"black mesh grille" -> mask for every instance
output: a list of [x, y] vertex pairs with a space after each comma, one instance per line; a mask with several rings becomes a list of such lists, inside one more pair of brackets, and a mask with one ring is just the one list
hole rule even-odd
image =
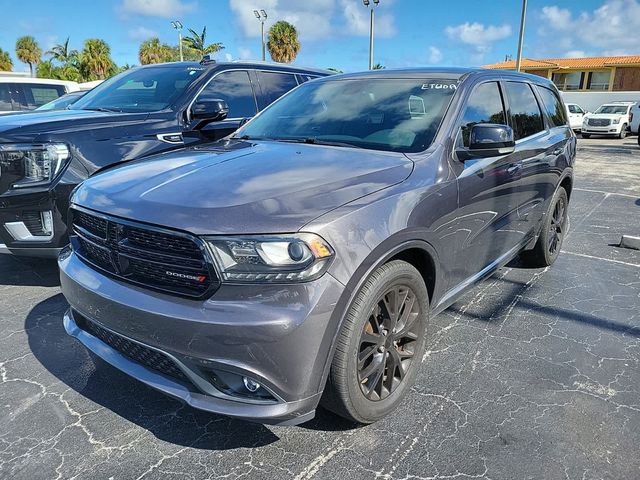
[[133, 225], [129, 222], [95, 215], [73, 208], [71, 212], [73, 231], [71, 242], [78, 255], [88, 263], [129, 282], [173, 294], [194, 297], [202, 297], [218, 286], [218, 280], [199, 245], [187, 235], [156, 230], [152, 227]]
[[188, 378], [184, 374], [169, 357], [160, 352], [145, 346], [114, 333], [89, 320], [74, 311], [74, 319], [79, 328], [102, 341], [125, 356], [132, 360], [158, 372], [185, 382], [189, 382]]

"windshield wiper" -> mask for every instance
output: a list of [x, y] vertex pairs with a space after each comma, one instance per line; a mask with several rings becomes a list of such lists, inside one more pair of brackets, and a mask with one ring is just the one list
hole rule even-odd
[[105, 112], [109, 112], [112, 113], [117, 112], [115, 113], [120, 113], [123, 111], [120, 109], [111, 108], [105, 107], [87, 107], [81, 109], [91, 111]]
[[356, 148], [364, 148], [347, 142], [330, 141], [326, 140], [320, 140], [315, 137], [306, 137], [304, 138], [275, 138], [275, 140], [279, 142], [296, 143], [302, 143], [319, 145], [332, 146], [336, 146]]

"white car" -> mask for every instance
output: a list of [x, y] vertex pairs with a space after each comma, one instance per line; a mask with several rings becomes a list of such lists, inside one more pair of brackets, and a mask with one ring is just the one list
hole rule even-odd
[[566, 104], [570, 126], [574, 131], [580, 131], [582, 127], [584, 115], [587, 113], [580, 105], [573, 103], [566, 103]]
[[600, 106], [594, 113], [590, 113], [584, 116], [581, 132], [583, 138], [588, 138], [593, 134], [613, 136], [620, 138], [625, 138], [628, 132], [631, 107], [636, 103], [634, 102], [611, 102]]
[[30, 111], [58, 98], [63, 95], [72, 92], [80, 90], [78, 83], [70, 81], [43, 79], [27, 77], [9, 76], [0, 76], [0, 115], [13, 112]]

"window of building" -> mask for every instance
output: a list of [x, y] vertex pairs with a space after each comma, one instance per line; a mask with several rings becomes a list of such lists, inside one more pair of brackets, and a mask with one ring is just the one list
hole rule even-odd
[[515, 82], [506, 82], [506, 91], [509, 101], [512, 129], [513, 127], [515, 140], [525, 138], [544, 130], [541, 111], [531, 88], [527, 83]]
[[[485, 123], [506, 124], [503, 102], [499, 87], [497, 82], [488, 82], [479, 85], [474, 89], [469, 98], [463, 117], [461, 125], [462, 141], [464, 146], [468, 148], [471, 128], [478, 123]], [[457, 140], [460, 141], [460, 136]]]
[[555, 126], [562, 126], [567, 124], [567, 121], [565, 111], [561, 102], [554, 92], [548, 88], [540, 87], [536, 87], [542, 99], [543, 104], [548, 115], [554, 127]]
[[202, 92], [197, 100], [224, 100], [227, 104], [229, 108], [228, 118], [246, 118], [251, 117], [256, 114], [256, 102], [252, 86], [247, 71], [228, 71], [220, 74], [213, 79]]
[[584, 74], [583, 72], [572, 72], [570, 73], [553, 73], [552, 80], [557, 87], [561, 90], [579, 90], [581, 87]]
[[590, 90], [608, 90], [609, 88], [610, 72], [589, 72], [588, 77], [587, 84], [586, 88]]

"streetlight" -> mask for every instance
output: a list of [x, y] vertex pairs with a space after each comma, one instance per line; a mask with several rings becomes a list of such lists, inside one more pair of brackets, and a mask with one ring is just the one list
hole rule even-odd
[[522, 7], [521, 23], [520, 26], [519, 39], [517, 55], [516, 64], [516, 71], [518, 72], [520, 71], [522, 52], [523, 44], [523, 40], [525, 25], [526, 14], [527, 4], [527, 0], [523, 0]]
[[268, 17], [265, 10], [254, 10], [253, 12], [255, 16], [261, 23], [261, 35], [262, 57], [263, 62], [266, 60], [266, 56], [264, 36], [264, 24]]
[[182, 39], [181, 30], [183, 29], [183, 25], [180, 21], [176, 20], [171, 22], [172, 27], [178, 31], [179, 39], [179, 46], [180, 62], [184, 61], [183, 52]]
[[[363, 0], [364, 7], [369, 7], [371, 6], [370, 10], [370, 30], [369, 53], [369, 70], [373, 70], [373, 47], [374, 25], [374, 10], [379, 4], [380, 0], [367, 0]], [[374, 3], [371, 5], [371, 1]]]

